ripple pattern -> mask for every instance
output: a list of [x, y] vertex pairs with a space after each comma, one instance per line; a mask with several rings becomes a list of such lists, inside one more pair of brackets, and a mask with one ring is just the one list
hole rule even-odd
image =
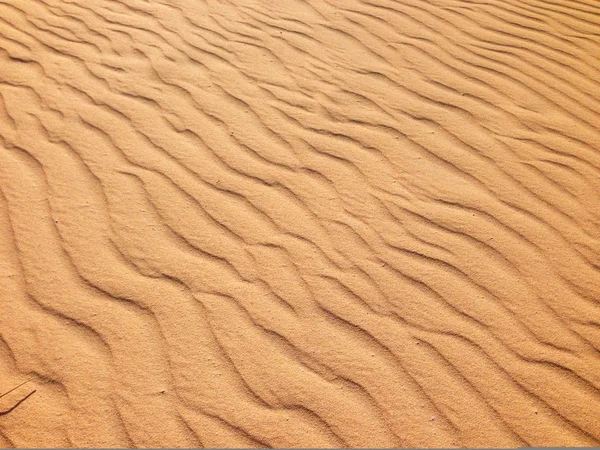
[[443, 447], [600, 446], [600, 4], [593, 0], [248, 0], [0, 0], [0, 393], [31, 378], [30, 382], [0, 398], [0, 410], [8, 410], [35, 388], [36, 392], [0, 419], [0, 446], [149, 447]]

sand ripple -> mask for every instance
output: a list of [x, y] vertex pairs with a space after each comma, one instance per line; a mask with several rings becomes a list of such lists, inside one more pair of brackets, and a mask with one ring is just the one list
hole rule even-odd
[[144, 446], [320, 447], [600, 445], [600, 4], [594, 0], [239, 0], [0, 0], [0, 394], [29, 379], [33, 380], [0, 398], [0, 446]]

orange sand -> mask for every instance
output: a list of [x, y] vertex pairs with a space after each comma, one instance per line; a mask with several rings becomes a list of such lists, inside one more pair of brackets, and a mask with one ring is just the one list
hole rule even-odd
[[387, 447], [591, 446], [600, 444], [600, 2], [589, 0], [0, 0], [0, 394], [31, 380], [0, 398], [0, 446]]

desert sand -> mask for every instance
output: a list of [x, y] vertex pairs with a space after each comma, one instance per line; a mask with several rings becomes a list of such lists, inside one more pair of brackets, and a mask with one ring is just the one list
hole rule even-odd
[[0, 0], [0, 395], [0, 447], [203, 447], [466, 447], [587, 446], [600, 445], [600, 2], [591, 0]]

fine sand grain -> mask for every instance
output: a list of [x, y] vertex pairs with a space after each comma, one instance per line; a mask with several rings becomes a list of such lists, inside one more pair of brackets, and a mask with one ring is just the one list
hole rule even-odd
[[198, 447], [587, 446], [600, 445], [600, 1], [591, 0], [0, 0], [0, 395], [0, 446]]

